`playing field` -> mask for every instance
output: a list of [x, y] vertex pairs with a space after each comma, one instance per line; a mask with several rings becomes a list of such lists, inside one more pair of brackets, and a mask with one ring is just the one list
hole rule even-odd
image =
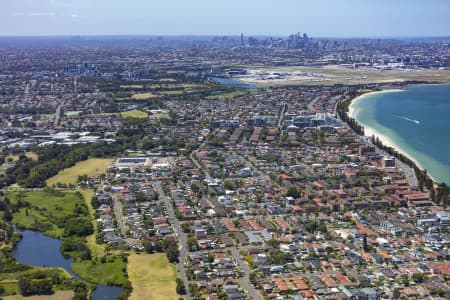
[[138, 300], [142, 299], [155, 300], [177, 300], [178, 296], [176, 292], [176, 281], [177, 275], [174, 265], [169, 263], [165, 254], [161, 253], [155, 254], [131, 254], [128, 259], [128, 265], [127, 267], [129, 278], [132, 284], [133, 290], [129, 298], [131, 300]]
[[101, 174], [106, 173], [107, 168], [113, 161], [112, 159], [94, 158], [90, 158], [90, 159], [76, 163], [73, 167], [68, 168], [61, 171], [56, 175], [50, 178], [46, 182], [48, 187], [58, 183], [71, 184], [76, 184], [77, 182], [78, 176], [86, 175], [89, 176], [97, 176]]
[[127, 89], [142, 89], [143, 87], [143, 85], [120, 85], [120, 88]]
[[131, 110], [129, 111], [121, 112], [122, 119], [123, 118], [132, 118], [141, 119], [146, 118], [148, 117], [148, 113], [143, 111], [137, 110]]
[[158, 96], [150, 92], [146, 92], [144, 93], [139, 93], [132, 95], [132, 97], [131, 98], [135, 100], [143, 100], [150, 99]]

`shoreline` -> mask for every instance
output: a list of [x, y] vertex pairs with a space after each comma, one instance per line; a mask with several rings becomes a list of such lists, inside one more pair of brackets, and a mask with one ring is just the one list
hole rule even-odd
[[354, 105], [358, 102], [369, 96], [379, 94], [389, 93], [398, 92], [403, 92], [406, 90], [400, 89], [387, 89], [385, 90], [377, 91], [373, 91], [362, 94], [351, 100], [351, 102], [348, 108], [348, 115], [350, 118], [354, 118], [356, 121], [355, 117], [356, 109], [355, 111]]
[[[404, 92], [404, 89], [387, 89], [389, 90], [376, 91], [365, 93], [351, 100], [351, 102], [348, 108], [348, 116], [353, 119], [359, 124], [364, 127], [364, 137], [370, 137], [374, 136], [379, 139], [382, 144], [388, 147], [392, 148], [399, 153], [405, 156], [413, 162], [418, 169], [422, 170], [426, 170], [416, 158], [403, 148], [392, 138], [381, 133], [376, 129], [365, 124], [356, 119], [356, 114], [358, 110], [354, 107], [358, 102], [371, 95], [378, 94], [398, 92]], [[426, 174], [436, 183], [440, 182], [429, 173]]]

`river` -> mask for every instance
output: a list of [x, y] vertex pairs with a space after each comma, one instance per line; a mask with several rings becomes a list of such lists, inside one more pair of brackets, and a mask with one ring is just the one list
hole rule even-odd
[[[17, 244], [13, 251], [13, 255], [17, 262], [27, 265], [51, 267], [62, 267], [76, 279], [82, 280], [79, 276], [74, 273], [71, 268], [72, 259], [67, 259], [61, 254], [60, 249], [61, 241], [38, 232], [26, 230], [21, 231], [23, 236], [22, 240]], [[117, 298], [124, 291], [121, 287], [101, 285], [97, 285], [96, 289], [92, 293], [91, 300], [112, 300]]]

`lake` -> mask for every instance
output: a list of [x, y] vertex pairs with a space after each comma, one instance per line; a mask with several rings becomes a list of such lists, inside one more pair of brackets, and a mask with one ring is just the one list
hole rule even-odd
[[[13, 251], [13, 255], [17, 262], [27, 265], [50, 267], [59, 267], [63, 268], [77, 279], [82, 280], [79, 276], [74, 273], [71, 268], [72, 259], [67, 259], [61, 254], [60, 250], [61, 240], [47, 236], [41, 233], [29, 230], [24, 230], [22, 231], [16, 230], [22, 233], [23, 237], [21, 241], [16, 246]], [[123, 289], [120, 287], [101, 285], [97, 285], [91, 296], [91, 300], [114, 300], [122, 293]]]

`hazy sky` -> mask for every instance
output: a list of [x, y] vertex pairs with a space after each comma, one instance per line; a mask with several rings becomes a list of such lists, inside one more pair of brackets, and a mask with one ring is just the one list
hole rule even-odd
[[73, 35], [118, 34], [241, 34], [287, 35], [296, 32], [306, 32], [311, 36], [341, 37], [368, 36], [384, 37], [389, 36], [450, 36], [450, 0], [226, 0], [164, 0], [160, 1], [150, 0], [0, 0], [0, 35]]

